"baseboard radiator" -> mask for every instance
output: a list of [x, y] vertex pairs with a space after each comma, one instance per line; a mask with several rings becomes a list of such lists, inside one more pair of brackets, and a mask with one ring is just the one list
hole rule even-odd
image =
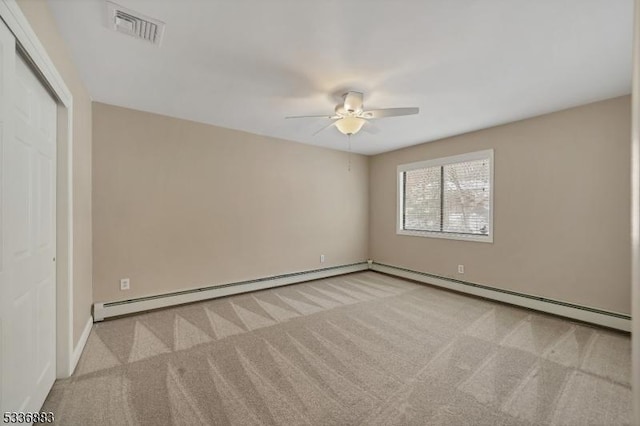
[[372, 270], [456, 291], [544, 312], [602, 326], [629, 332], [631, 331], [631, 319], [629, 315], [602, 310], [531, 295], [511, 291], [439, 276], [381, 263], [371, 262], [370, 269]]
[[94, 303], [93, 308], [94, 321], [98, 322], [110, 317], [119, 316], [205, 300], [287, 285], [307, 281], [355, 272], [369, 269], [369, 263], [363, 262], [293, 273], [219, 285], [193, 289], [178, 292], [107, 303]]
[[172, 293], [114, 302], [93, 304], [94, 321], [98, 322], [108, 318], [200, 301], [265, 289], [371, 269], [372, 270], [460, 292], [581, 321], [629, 332], [631, 328], [631, 317], [627, 315], [516, 292], [444, 277], [396, 266], [369, 261], [281, 275], [194, 289]]

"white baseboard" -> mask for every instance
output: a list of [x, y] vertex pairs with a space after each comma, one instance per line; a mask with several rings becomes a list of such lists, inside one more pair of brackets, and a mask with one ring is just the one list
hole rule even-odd
[[206, 300], [221, 297], [297, 283], [360, 271], [369, 269], [369, 265], [365, 262], [300, 272], [253, 280], [195, 289], [174, 293], [141, 298], [118, 302], [100, 303], [95, 303], [93, 309], [94, 321], [98, 322], [110, 317], [118, 316], [172, 306]]
[[71, 362], [70, 369], [71, 374], [73, 374], [81, 356], [90, 334], [93, 324], [93, 318], [94, 317], [90, 316], [87, 321], [84, 328], [77, 345], [73, 350]]
[[372, 270], [429, 284], [506, 303], [536, 310], [586, 322], [603, 326], [628, 332], [631, 332], [631, 318], [627, 315], [569, 303], [485, 286], [436, 276], [399, 267], [372, 262], [370, 269]]

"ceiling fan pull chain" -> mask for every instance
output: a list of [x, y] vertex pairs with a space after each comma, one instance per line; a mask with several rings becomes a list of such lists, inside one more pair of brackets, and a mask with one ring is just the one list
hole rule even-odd
[[348, 170], [350, 173], [351, 169], [351, 134], [349, 134], [348, 137], [348, 147], [349, 151], [348, 156]]

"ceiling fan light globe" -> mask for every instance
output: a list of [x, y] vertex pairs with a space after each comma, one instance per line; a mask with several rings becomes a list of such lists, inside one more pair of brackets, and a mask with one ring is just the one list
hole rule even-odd
[[348, 116], [338, 120], [335, 124], [340, 132], [346, 135], [353, 135], [359, 132], [362, 128], [366, 121], [365, 119], [357, 117]]

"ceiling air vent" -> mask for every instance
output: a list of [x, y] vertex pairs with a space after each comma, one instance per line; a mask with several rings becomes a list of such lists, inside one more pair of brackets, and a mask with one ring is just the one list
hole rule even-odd
[[165, 26], [164, 22], [148, 17], [137, 12], [126, 8], [117, 4], [107, 1], [107, 24], [109, 28], [136, 38], [148, 41], [156, 45], [160, 45]]

